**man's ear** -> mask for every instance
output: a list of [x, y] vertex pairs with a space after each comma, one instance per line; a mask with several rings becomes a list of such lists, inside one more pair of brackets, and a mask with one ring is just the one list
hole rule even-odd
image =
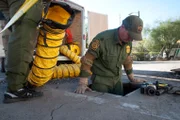
[[120, 27], [121, 31], [125, 31], [126, 30], [124, 25], [121, 25]]
[[120, 26], [123, 28], [125, 28], [125, 26], [123, 25]]

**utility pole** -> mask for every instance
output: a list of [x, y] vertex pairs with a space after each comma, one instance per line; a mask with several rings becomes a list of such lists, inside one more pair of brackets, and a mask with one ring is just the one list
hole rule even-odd
[[119, 24], [120, 26], [122, 21], [121, 20], [121, 14], [119, 14]]
[[140, 11], [138, 11], [138, 17], [140, 17]]

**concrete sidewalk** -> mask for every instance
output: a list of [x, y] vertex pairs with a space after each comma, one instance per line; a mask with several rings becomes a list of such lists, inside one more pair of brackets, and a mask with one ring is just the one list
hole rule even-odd
[[[180, 96], [176, 96], [171, 94], [164, 94], [160, 96], [149, 96], [140, 94], [140, 90], [138, 89], [135, 91], [124, 96], [120, 96], [104, 93], [92, 92], [88, 92], [82, 95], [80, 94], [75, 94], [74, 91], [77, 85], [77, 79], [67, 79], [63, 80], [58, 80], [47, 83], [44, 87], [40, 88], [44, 93], [44, 97], [36, 99], [30, 101], [26, 101], [9, 104], [2, 104], [3, 97], [3, 93], [6, 87], [6, 83], [0, 83], [0, 120], [180, 120], [180, 113], [179, 115], [180, 107]], [[177, 86], [180, 86], [179, 82], [172, 82], [171, 83]], [[145, 79], [151, 80], [149, 77]], [[128, 79], [124, 76], [123, 77], [124, 79]], [[3, 77], [1, 75], [1, 80]]]

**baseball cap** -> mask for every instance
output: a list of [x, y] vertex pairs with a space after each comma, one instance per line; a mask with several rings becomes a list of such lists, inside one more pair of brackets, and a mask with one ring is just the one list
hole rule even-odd
[[131, 15], [127, 17], [122, 21], [122, 23], [125, 27], [132, 39], [137, 40], [142, 40], [142, 34], [141, 34], [143, 27], [143, 23], [142, 19], [138, 16], [134, 15]]

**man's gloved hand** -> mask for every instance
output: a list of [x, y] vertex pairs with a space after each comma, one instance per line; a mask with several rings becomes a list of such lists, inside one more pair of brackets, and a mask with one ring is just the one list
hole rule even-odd
[[140, 78], [134, 78], [134, 77], [133, 73], [132, 73], [128, 75], [128, 79], [133, 83], [142, 83], [147, 81], [147, 80]]
[[142, 83], [147, 81], [147, 80], [140, 78], [134, 78], [133, 81], [130, 82], [137, 83]]
[[75, 93], [82, 94], [84, 94], [86, 90], [87, 91], [92, 91], [87, 85], [83, 84], [79, 84], [76, 90], [75, 89]]
[[75, 93], [82, 94], [84, 94], [86, 90], [87, 91], [92, 91], [88, 86], [88, 78], [85, 78], [81, 77], [79, 81], [79, 84], [76, 90], [75, 89]]

